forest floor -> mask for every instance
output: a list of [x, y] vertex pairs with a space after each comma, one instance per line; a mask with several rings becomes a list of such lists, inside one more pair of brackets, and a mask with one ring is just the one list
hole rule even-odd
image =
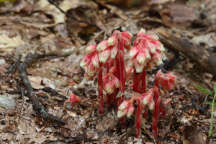
[[[132, 0], [135, 5], [131, 5], [128, 0], [110, 0], [106, 1], [100, 0], [18, 0], [14, 2], [8, 1], [0, 1], [0, 144], [62, 144], [66, 143], [109, 144], [137, 144], [141, 143], [152, 144], [159, 142], [163, 144], [216, 144], [216, 132], [214, 127], [212, 136], [208, 136], [211, 119], [211, 106], [205, 102], [212, 101], [213, 97], [204, 93], [200, 93], [199, 86], [212, 91], [213, 85], [216, 85], [216, 76], [207, 63], [200, 61], [195, 57], [191, 58], [184, 50], [178, 51], [169, 46], [166, 50], [168, 61], [176, 61], [170, 64], [168, 70], [177, 76], [177, 87], [169, 93], [171, 94], [163, 97], [171, 100], [170, 104], [166, 106], [167, 113], [165, 117], [161, 118], [158, 125], [159, 129], [159, 135], [157, 139], [154, 138], [151, 126], [151, 120], [142, 119], [141, 136], [137, 139], [135, 135], [134, 120], [130, 119], [127, 126], [121, 126], [117, 118], [115, 109], [106, 109], [105, 113], [101, 115], [98, 114], [97, 100], [97, 87], [96, 80], [85, 81], [84, 77], [84, 72], [79, 65], [81, 59], [85, 54], [84, 50], [88, 44], [97, 43], [104, 39], [108, 38], [114, 30], [128, 31], [134, 35], [142, 28], [152, 32], [165, 31], [174, 37], [178, 35], [180, 39], [186, 39], [191, 43], [211, 53], [211, 55], [216, 55], [216, 1], [212, 0], [154, 0], [138, 1]], [[27, 75], [33, 90], [32, 94], [36, 96], [47, 112], [62, 119], [67, 124], [63, 125], [58, 120], [55, 122], [40, 117], [33, 107], [33, 101], [28, 95], [26, 86], [23, 81], [23, 71], [19, 69], [20, 63], [25, 62], [26, 56], [31, 54], [34, 56], [37, 52], [43, 56], [37, 58], [27, 66]], [[81, 103], [71, 106], [65, 102], [69, 97], [72, 92], [81, 97]], [[126, 94], [130, 95], [133, 92], [127, 89]], [[147, 76], [150, 78], [155, 74]], [[216, 121], [214, 119], [213, 124], [215, 125]]]

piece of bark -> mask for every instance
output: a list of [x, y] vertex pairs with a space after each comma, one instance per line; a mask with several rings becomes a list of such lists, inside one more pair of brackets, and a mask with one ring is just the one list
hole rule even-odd
[[212, 53], [211, 53], [206, 49], [202, 47], [192, 43], [189, 39], [180, 32], [175, 30], [176, 31], [172, 31], [168, 29], [162, 28], [160, 28], [156, 30], [161, 41], [166, 47], [171, 49], [177, 52], [181, 52], [182, 53], [190, 59], [198, 64], [203, 71], [206, 71], [213, 74], [214, 75], [216, 75], [216, 55], [215, 55]]

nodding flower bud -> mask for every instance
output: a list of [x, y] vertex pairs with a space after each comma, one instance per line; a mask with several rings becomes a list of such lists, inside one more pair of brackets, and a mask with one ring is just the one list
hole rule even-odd
[[127, 31], [123, 31], [125, 32], [121, 32], [121, 36], [125, 39], [128, 39], [126, 40], [130, 41], [133, 35], [129, 32]]
[[97, 72], [98, 67], [99, 69], [99, 59], [98, 54], [96, 50], [96, 45], [91, 45], [86, 48], [89, 53], [85, 56], [84, 57], [81, 61], [80, 64], [81, 67], [84, 68], [84, 69], [87, 73], [88, 78], [89, 77], [93, 77]]
[[150, 89], [148, 92], [143, 94], [142, 97], [142, 101], [144, 105], [151, 103], [153, 100], [153, 98], [154, 94], [153, 89]]
[[156, 51], [152, 56], [152, 61], [151, 62], [155, 64], [157, 66], [163, 63], [163, 56], [160, 51]]
[[135, 109], [133, 105], [132, 101], [128, 100], [123, 101], [120, 105], [119, 104], [117, 115], [118, 118], [125, 117], [123, 116], [127, 115], [127, 117], [131, 117], [131, 116], [133, 113]]
[[80, 65], [82, 68], [86, 68], [84, 67], [87, 66], [90, 62], [91, 60], [89, 56], [87, 55], [85, 56], [84, 56], [80, 63]]
[[140, 64], [145, 65], [147, 62], [151, 57], [148, 50], [146, 49], [143, 50], [143, 51], [139, 53], [136, 57], [137, 62]]
[[102, 63], [106, 63], [109, 58], [111, 54], [111, 53], [110, 49], [107, 49], [99, 53], [99, 61]]
[[131, 41], [133, 35], [127, 31], [123, 31], [125, 32], [121, 32], [121, 38], [125, 48], [128, 49], [130, 49]]
[[126, 78], [129, 79], [133, 73], [134, 71], [133, 66], [129, 64], [125, 66], [127, 67], [125, 68], [126, 70]]
[[172, 89], [175, 85], [176, 76], [172, 75], [174, 74], [169, 73], [165, 74], [159, 71], [156, 75], [155, 77], [155, 81], [159, 84], [158, 85], [162, 87], [163, 89], [168, 91]]
[[142, 28], [138, 33], [137, 36], [140, 37], [141, 35], [141, 37], [145, 35], [146, 35], [146, 30]]
[[72, 93], [70, 96], [69, 102], [72, 104], [77, 103], [79, 103], [81, 101], [80, 97], [79, 97]]
[[127, 113], [127, 117], [130, 118], [133, 113], [135, 109], [133, 105], [131, 104], [128, 108]]
[[151, 110], [154, 110], [155, 104], [155, 102], [153, 101], [151, 101], [148, 106], [149, 106], [150, 111]]
[[97, 69], [99, 66], [99, 58], [97, 54], [96, 53], [93, 57], [92, 55], [92, 63]]
[[119, 105], [117, 115], [118, 118], [124, 117], [126, 115], [128, 111], [128, 107], [130, 103], [128, 102], [130, 101], [125, 101], [127, 100], [124, 101]]
[[132, 61], [134, 62], [135, 69], [137, 74], [138, 73], [141, 73], [143, 70], [145, 66], [144, 64], [140, 64], [136, 61]]
[[118, 52], [118, 47], [117, 46], [113, 46], [113, 48], [111, 50], [111, 57], [113, 60], [116, 56]]
[[93, 77], [97, 72], [97, 68], [91, 63], [84, 68], [86, 72], [89, 77]]
[[111, 94], [115, 91], [114, 90], [120, 87], [120, 82], [117, 77], [112, 74], [113, 73], [109, 73], [107, 74], [103, 77], [104, 89], [106, 92], [106, 93]]
[[114, 90], [114, 86], [115, 87], [113, 82], [112, 81], [108, 81], [105, 85], [104, 83], [104, 90], [105, 90], [107, 94], [112, 94]]
[[149, 49], [150, 53], [153, 54], [155, 53], [157, 48], [156, 47], [152, 42], [148, 41], [147, 40], [146, 44]]
[[111, 36], [108, 40], [107, 42], [108, 46], [114, 46], [117, 42], [117, 38], [115, 36]]
[[129, 52], [129, 56], [130, 58], [134, 58], [138, 53], [139, 51], [137, 47], [132, 47], [130, 51]]
[[96, 51], [96, 47], [98, 46], [93, 44], [86, 47], [86, 53], [88, 53], [88, 54]]
[[106, 40], [101, 41], [99, 44], [98, 44], [96, 49], [98, 50], [96, 51], [100, 51], [98, 52], [103, 51], [109, 47], [108, 45], [108, 41]]

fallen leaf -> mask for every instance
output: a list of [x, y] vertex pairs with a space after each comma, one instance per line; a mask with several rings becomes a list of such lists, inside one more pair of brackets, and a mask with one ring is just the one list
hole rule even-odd
[[1, 31], [0, 34], [0, 51], [11, 52], [12, 50], [12, 49], [25, 44], [25, 43], [20, 36], [20, 35], [11, 36], [11, 38], [8, 33], [9, 32], [3, 31]]

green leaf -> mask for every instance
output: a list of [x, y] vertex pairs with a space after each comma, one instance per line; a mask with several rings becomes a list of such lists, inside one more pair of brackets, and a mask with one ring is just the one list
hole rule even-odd
[[[212, 92], [204, 88], [203, 88], [199, 85], [196, 87], [200, 90], [199, 91], [205, 94], [212, 95]], [[214, 87], [214, 91], [216, 91], [216, 84]]]
[[213, 86], [214, 92], [215, 96], [216, 94], [216, 85]]
[[[211, 105], [214, 103], [210, 101], [206, 101], [208, 102], [204, 102], [204, 104], [208, 104]], [[214, 106], [216, 106], [216, 104], [212, 105]]]

